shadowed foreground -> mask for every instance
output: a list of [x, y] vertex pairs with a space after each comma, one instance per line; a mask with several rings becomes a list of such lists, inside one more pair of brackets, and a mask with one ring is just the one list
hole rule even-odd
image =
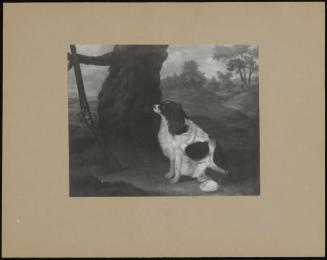
[[[220, 184], [218, 191], [210, 193], [201, 192], [199, 184], [195, 179], [182, 178], [178, 184], [170, 184], [168, 180], [164, 178], [164, 174], [168, 171], [169, 163], [159, 149], [155, 151], [142, 150], [116, 138], [109, 141], [116, 156], [126, 168], [118, 172], [108, 172], [106, 165], [106, 160], [94, 142], [86, 127], [79, 121], [78, 114], [79, 108], [78, 100], [72, 98], [69, 102], [70, 132], [70, 196], [155, 196], [216, 195], [256, 195], [260, 194], [259, 163], [259, 130], [257, 104], [253, 97], [257, 97], [257, 93], [245, 97], [241, 96], [235, 96], [230, 99], [206, 91], [180, 90], [163, 91], [163, 99], [169, 99], [182, 103], [185, 110], [195, 122], [211, 136], [216, 138], [223, 148], [227, 161], [221, 161], [220, 166], [224, 167], [228, 166], [230, 176], [223, 176], [208, 169], [207, 174]], [[91, 101], [90, 105], [92, 110], [96, 111], [97, 101]], [[245, 106], [241, 107], [244, 102]]]

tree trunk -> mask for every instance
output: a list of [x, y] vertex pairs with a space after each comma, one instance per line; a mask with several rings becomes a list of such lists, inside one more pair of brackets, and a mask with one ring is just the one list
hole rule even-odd
[[240, 75], [240, 77], [243, 83], [243, 90], [247, 89], [247, 85], [246, 78], [244, 78], [245, 76], [245, 71], [243, 75], [242, 70], [241, 68], [238, 68], [238, 71]]
[[245, 68], [241, 69], [243, 70], [244, 84], [245, 83], [246, 88], [248, 88], [248, 86], [246, 74]]
[[248, 84], [250, 88], [251, 86], [251, 82], [252, 70], [250, 70], [248, 80]]
[[160, 76], [160, 71], [163, 63], [167, 57], [167, 45], [116, 45], [110, 56], [110, 60], [109, 75], [106, 79], [98, 96], [99, 103], [98, 108], [98, 126], [105, 141], [112, 136], [117, 136], [131, 143], [149, 148], [157, 146], [157, 135], [160, 122], [160, 118], [153, 113], [153, 105], [161, 101]]

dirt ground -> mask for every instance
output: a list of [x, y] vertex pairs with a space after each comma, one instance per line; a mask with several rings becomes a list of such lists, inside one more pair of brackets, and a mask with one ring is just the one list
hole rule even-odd
[[[110, 145], [116, 156], [126, 169], [111, 172], [106, 165], [106, 161], [100, 148], [96, 146], [94, 141], [88, 130], [79, 119], [79, 105], [77, 99], [69, 99], [69, 108], [70, 160], [70, 196], [178, 196], [253, 195], [258, 195], [260, 191], [259, 164], [259, 128], [258, 115], [252, 112], [257, 110], [247, 104], [247, 109], [252, 113], [244, 113], [239, 109], [235, 108], [228, 97], [223, 97], [203, 91], [179, 90], [163, 91], [163, 99], [170, 99], [181, 103], [191, 118], [211, 136], [216, 138], [225, 151], [227, 161], [222, 161], [222, 167], [227, 167], [231, 173], [227, 176], [223, 176], [210, 170], [206, 173], [220, 184], [217, 192], [206, 193], [200, 190], [197, 180], [184, 177], [178, 184], [170, 184], [168, 180], [163, 177], [168, 170], [169, 164], [160, 151], [146, 151], [131, 146], [121, 140], [113, 139]], [[96, 111], [97, 100], [93, 100], [90, 103], [92, 111]], [[240, 98], [232, 97], [240, 104]], [[228, 106], [224, 106], [224, 102], [229, 102]], [[253, 106], [259, 105], [253, 102]]]

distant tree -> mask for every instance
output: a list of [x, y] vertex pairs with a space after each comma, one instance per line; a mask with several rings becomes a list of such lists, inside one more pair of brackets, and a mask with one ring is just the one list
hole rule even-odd
[[232, 46], [214, 46], [214, 52], [213, 57], [215, 60], [224, 62], [226, 66], [228, 71], [235, 73], [239, 75], [245, 87], [245, 88], [249, 88], [252, 83], [252, 77], [254, 72], [258, 71], [258, 66], [256, 60], [258, 57], [258, 48], [252, 48], [248, 45], [234, 45]]
[[180, 79], [183, 86], [185, 88], [199, 89], [203, 87], [206, 81], [206, 77], [204, 75], [199, 69], [198, 64], [193, 60], [188, 60], [190, 61], [185, 61], [183, 65], [182, 72], [180, 75]]
[[181, 87], [181, 83], [182, 85], [181, 81], [180, 76], [175, 73], [174, 73], [172, 77], [171, 78], [171, 83], [174, 88], [178, 88]]
[[259, 78], [256, 74], [256, 76], [254, 76], [252, 80], [254, 86], [255, 85], [259, 85]]
[[233, 75], [232, 73], [228, 71], [229, 72], [224, 73], [220, 71], [218, 71], [217, 74], [219, 81], [220, 85], [220, 89], [222, 90], [231, 91], [235, 88], [235, 85], [231, 79], [232, 75]]
[[162, 89], [168, 89], [171, 84], [170, 85], [171, 80], [170, 82], [170, 77], [167, 76], [167, 77], [161, 79], [160, 86]]
[[227, 82], [231, 81], [231, 78], [233, 74], [232, 73], [228, 71], [229, 72], [224, 73], [220, 71], [217, 71], [217, 75], [219, 80], [223, 82]]
[[213, 75], [211, 78], [207, 80], [206, 84], [204, 86], [205, 89], [211, 91], [219, 91], [220, 89], [220, 85], [219, 83]]
[[171, 76], [168, 76], [162, 79], [161, 82], [161, 88], [164, 89], [176, 89], [181, 87], [181, 83], [180, 76], [175, 73]]

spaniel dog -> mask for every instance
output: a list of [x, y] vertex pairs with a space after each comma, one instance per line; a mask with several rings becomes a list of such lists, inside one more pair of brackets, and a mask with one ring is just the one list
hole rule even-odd
[[209, 168], [223, 174], [229, 173], [215, 164], [213, 157], [216, 147], [216, 140], [209, 137], [207, 133], [202, 130], [198, 125], [188, 118], [181, 105], [172, 101], [164, 101], [159, 104], [154, 104], [153, 111], [161, 116], [161, 123], [158, 135], [159, 142], [163, 153], [170, 161], [170, 167], [169, 171], [164, 177], [169, 178], [171, 183], [177, 183], [182, 175], [189, 176], [197, 179], [198, 181], [203, 182], [209, 179], [206, 175], [206, 169]]

